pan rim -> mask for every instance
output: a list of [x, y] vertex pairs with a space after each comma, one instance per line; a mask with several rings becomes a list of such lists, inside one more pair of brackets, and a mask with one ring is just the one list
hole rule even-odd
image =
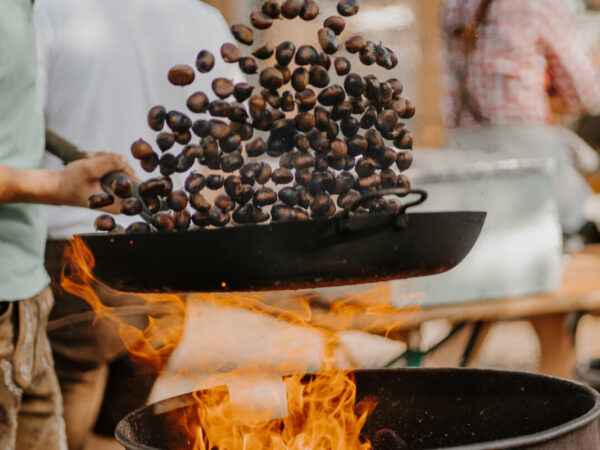
[[[324, 218], [320, 217], [302, 221], [293, 221], [273, 222], [258, 224], [236, 224], [232, 226], [205, 228], [197, 228], [184, 231], [169, 231], [147, 232], [130, 234], [124, 233], [112, 233], [101, 232], [79, 233], [74, 236], [89, 239], [95, 239], [100, 237], [104, 239], [108, 236], [115, 238], [166, 235], [180, 235], [184, 236], [190, 233], [196, 233], [200, 232], [213, 234], [226, 233], [243, 228], [249, 230], [269, 229], [282, 228], [290, 226], [299, 226], [299, 224], [308, 224], [323, 225], [337, 223], [346, 218], [340, 215], [328, 218]], [[416, 216], [449, 215], [449, 214], [477, 216], [478, 220], [484, 220], [487, 215], [487, 211], [475, 210], [452, 210], [444, 211], [409, 212], [407, 217]], [[356, 221], [379, 218], [380, 219], [390, 218], [398, 216], [394, 213], [378, 212], [378, 213], [355, 215], [351, 215], [349, 220]]]

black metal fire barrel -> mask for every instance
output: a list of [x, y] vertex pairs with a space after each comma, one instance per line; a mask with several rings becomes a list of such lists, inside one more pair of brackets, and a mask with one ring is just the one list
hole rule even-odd
[[[600, 413], [600, 396], [596, 391], [578, 383], [551, 377], [527, 373], [470, 369], [395, 369], [356, 371], [357, 400], [367, 397], [376, 399], [377, 405], [363, 428], [364, 434], [371, 440], [383, 429], [391, 430], [403, 440], [402, 449], [511, 449], [516, 448], [566, 450], [598, 450], [597, 419]], [[191, 450], [191, 441], [177, 430], [181, 423], [198, 424], [194, 397], [191, 393], [154, 404], [130, 414], [120, 422], [116, 430], [116, 437], [125, 448], [133, 450]]]

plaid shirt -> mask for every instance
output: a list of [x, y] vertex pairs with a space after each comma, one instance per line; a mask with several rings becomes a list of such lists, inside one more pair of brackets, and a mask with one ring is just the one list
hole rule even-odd
[[[571, 16], [563, 0], [493, 0], [487, 19], [479, 28], [479, 37], [468, 68], [467, 89], [482, 116], [493, 124], [505, 124], [531, 122], [551, 122], [551, 113], [547, 91], [551, 83], [568, 106], [576, 108], [593, 107], [600, 99], [600, 80], [590, 57], [579, 39]], [[454, 30], [475, 20], [481, 0], [444, 0], [442, 34], [444, 49], [444, 81], [447, 92], [444, 107], [445, 122], [450, 126], [468, 127], [477, 124], [476, 120], [466, 107], [461, 113], [460, 89], [456, 72], [464, 68], [464, 41], [454, 36]]]

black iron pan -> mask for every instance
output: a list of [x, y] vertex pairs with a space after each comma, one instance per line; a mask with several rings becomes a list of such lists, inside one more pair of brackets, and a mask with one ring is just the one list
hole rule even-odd
[[[226, 228], [175, 232], [121, 235], [115, 234], [87, 234], [81, 236], [95, 258], [94, 277], [117, 290], [132, 292], [204, 292], [294, 289], [344, 285], [421, 276], [445, 272], [460, 263], [472, 248], [480, 233], [486, 214], [482, 212], [406, 213], [407, 208], [424, 202], [427, 193], [418, 190], [392, 189], [370, 193], [357, 202], [351, 210], [334, 218], [260, 225], [240, 225]], [[415, 193], [421, 198], [405, 205], [399, 214], [352, 214], [362, 203], [376, 196], [395, 195], [404, 197]]]
[[485, 212], [453, 212], [449, 213], [413, 213], [408, 215], [408, 224], [397, 224], [396, 216], [387, 214], [359, 215], [348, 218], [318, 219], [302, 222], [274, 223], [267, 225], [243, 225], [220, 229], [197, 230], [181, 233], [160, 233], [136, 235], [110, 235], [90, 234], [81, 236], [95, 257], [96, 265], [92, 271], [97, 279], [119, 290], [134, 292], [202, 292], [295, 289], [300, 288], [351, 284], [421, 276], [444, 272], [456, 266], [468, 253], [478, 237], [485, 218]]

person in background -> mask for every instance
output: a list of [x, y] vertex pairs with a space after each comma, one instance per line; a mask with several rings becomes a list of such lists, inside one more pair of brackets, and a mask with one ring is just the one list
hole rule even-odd
[[[213, 98], [211, 84], [216, 76], [244, 82], [239, 66], [224, 63], [219, 56], [222, 43], [235, 41], [219, 11], [196, 0], [36, 0], [35, 15], [38, 37], [39, 78], [43, 93], [45, 117], [50, 128], [82, 149], [106, 148], [117, 149], [138, 171], [138, 177], [144, 179], [159, 175], [144, 173], [130, 153], [130, 145], [140, 137], [155, 146], [156, 133], [149, 128], [146, 120], [149, 109], [155, 105], [185, 112], [187, 99], [194, 91], [201, 91]], [[69, 294], [59, 287], [65, 247], [73, 234], [91, 232], [97, 213], [69, 208], [49, 208], [46, 260], [57, 302], [52, 312], [49, 335], [64, 399], [64, 409], [69, 449], [120, 447], [111, 438], [117, 422], [130, 412], [145, 405], [153, 385], [166, 359], [151, 370], [129, 356], [119, 337], [117, 325], [103, 320], [71, 323], [68, 318], [91, 310], [85, 300]], [[124, 323], [143, 329], [151, 316], [158, 334], [168, 329], [182, 331], [183, 311], [175, 305], [166, 305], [169, 312], [165, 314], [165, 305], [150, 304], [140, 296], [116, 292], [97, 282], [94, 287], [103, 304], [113, 307]], [[166, 77], [169, 70], [175, 64], [195, 65], [197, 53], [205, 48], [215, 54], [216, 66], [209, 74], [196, 73], [196, 82], [183, 88], [171, 85]], [[59, 167], [60, 161], [48, 154], [44, 165], [49, 168]], [[132, 306], [144, 308], [142, 313], [126, 315]], [[178, 178], [173, 176], [175, 189], [182, 187], [184, 178]], [[167, 358], [174, 347], [173, 342], [162, 352]], [[116, 221], [127, 227], [127, 217]], [[154, 306], [162, 310], [160, 314], [154, 313]], [[59, 322], [68, 325], [55, 328]]]
[[571, 132], [554, 124], [548, 91], [552, 87], [568, 109], [576, 114], [597, 107], [600, 102], [600, 79], [591, 58], [578, 38], [573, 19], [570, 15], [564, 0], [445, 0], [442, 18], [442, 32], [445, 68], [444, 79], [447, 95], [444, 107], [445, 121], [450, 129], [446, 145], [450, 148], [483, 151], [503, 157], [532, 158], [548, 157], [557, 160], [557, 170], [554, 180], [554, 193], [564, 234], [576, 234], [585, 223], [581, 207], [591, 191], [577, 170], [594, 171], [598, 164], [597, 155], [584, 142]]
[[40, 204], [86, 206], [89, 195], [101, 192], [100, 179], [109, 172], [122, 169], [131, 175], [124, 158], [117, 155], [101, 155], [74, 162], [57, 171], [41, 169], [44, 147], [44, 124], [41, 101], [36, 80], [36, 55], [33, 19], [33, 2], [29, 0], [7, 0], [2, 2], [2, 12], [0, 16], [0, 448], [8, 450], [66, 450], [66, 443], [60, 392], [46, 333], [46, 322], [54, 300], [44, 265], [44, 247], [46, 235], [45, 208]]

